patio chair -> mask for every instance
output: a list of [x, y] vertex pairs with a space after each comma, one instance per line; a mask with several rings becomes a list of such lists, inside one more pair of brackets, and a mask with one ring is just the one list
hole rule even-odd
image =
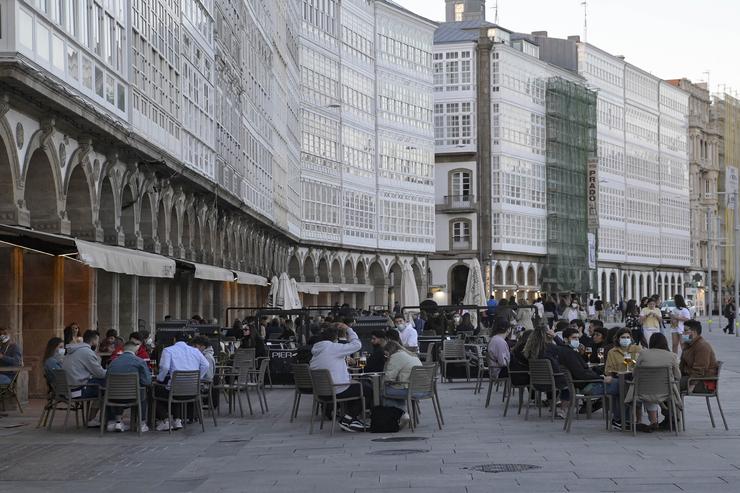
[[6, 410], [5, 403], [5, 399], [12, 398], [15, 402], [20, 413], [23, 414], [23, 409], [19, 400], [17, 392], [17, 382], [20, 372], [15, 372], [11, 380], [8, 384], [0, 384], [0, 405], [2, 406], [2, 410], [5, 411]]
[[[53, 369], [52, 376], [51, 386], [53, 393], [53, 401], [49, 418], [48, 416], [47, 429], [51, 430], [56, 410], [65, 410], [64, 431], [66, 431], [70, 411], [74, 411], [75, 415], [76, 427], [79, 428], [79, 413], [81, 413], [83, 423], [86, 423], [86, 406], [94, 402], [99, 402], [100, 397], [72, 397], [72, 389], [68, 384], [66, 371], [62, 369]], [[59, 405], [65, 405], [61, 409]]]
[[[361, 402], [363, 419], [365, 415], [366, 406], [363, 388], [361, 382], [357, 381], [353, 381], [348, 384], [334, 384], [330, 373], [328, 369], [320, 369], [316, 370], [310, 370], [312, 385], [314, 390], [313, 397], [313, 404], [310, 421], [309, 433], [312, 434], [314, 417], [318, 411], [320, 406], [325, 406], [332, 403], [332, 409], [336, 410], [338, 404], [358, 400]], [[341, 398], [337, 398], [336, 391], [336, 387], [344, 387], [348, 385], [351, 386], [356, 385], [360, 387], [360, 395], [355, 397]], [[332, 419], [330, 435], [333, 436], [336, 419]], [[325, 412], [321, 412], [320, 429], [323, 429], [324, 416]]]
[[215, 427], [217, 427], [216, 409], [214, 402], [213, 393], [214, 391], [218, 392], [218, 390], [214, 388], [214, 382], [206, 381], [201, 381], [201, 405], [203, 409], [208, 410], [211, 415]]
[[[201, 403], [200, 390], [200, 373], [197, 369], [193, 371], [176, 371], [172, 373], [172, 377], [170, 381], [170, 389], [167, 397], [159, 397], [154, 393], [154, 401], [160, 401], [167, 402], [169, 427], [168, 432], [172, 433], [172, 425], [173, 421], [172, 410], [172, 405], [179, 405], [184, 410], [187, 404], [192, 404], [198, 418], [201, 424], [203, 433], [205, 430]], [[153, 385], [164, 386], [165, 385], [156, 383]], [[183, 419], [183, 424], [187, 421]], [[186, 414], [183, 411], [182, 415]]]
[[294, 377], [295, 389], [291, 416], [290, 421], [291, 423], [297, 416], [302, 395], [313, 395], [313, 387], [311, 379], [310, 368], [308, 364], [294, 364], [292, 367], [292, 372]]
[[259, 400], [262, 414], [269, 410], [268, 408], [265, 391], [265, 378], [269, 368], [269, 358], [260, 358], [259, 361], [258, 369], [249, 372], [249, 377], [247, 381], [247, 389], [253, 388], [256, 392]]
[[219, 383], [212, 387], [222, 392], [224, 396], [228, 401], [229, 410], [229, 414], [232, 414], [234, 407], [234, 401], [236, 397], [240, 411], [240, 417], [244, 418], [243, 407], [241, 397], [241, 391], [245, 391], [247, 399], [250, 415], [254, 415], [249, 392], [249, 382], [251, 369], [246, 364], [238, 368], [228, 367], [217, 367], [216, 369], [219, 373]]
[[131, 425], [134, 426], [134, 417], [135, 415], [138, 435], [141, 436], [142, 413], [141, 410], [141, 397], [139, 385], [139, 377], [138, 373], [123, 373], [119, 374], [111, 374], [106, 377], [106, 386], [101, 410], [100, 429], [100, 436], [102, 437], [105, 430], [106, 422], [105, 416], [108, 407], [117, 408], [131, 408]]
[[234, 353], [234, 357], [232, 363], [232, 367], [236, 369], [246, 366], [250, 370], [254, 370], [256, 367], [256, 348], [240, 348]]
[[603, 379], [593, 380], [573, 380], [570, 372], [566, 369], [563, 373], [567, 382], [571, 397], [563, 429], [567, 432], [570, 432], [573, 419], [577, 415], [579, 404], [584, 403], [587, 407], [587, 417], [591, 416], [592, 403], [602, 399], [603, 410], [606, 428], [608, 430], [610, 429], [611, 407], [611, 396], [607, 394], [605, 386], [602, 394], [586, 394], [576, 391], [576, 384], [581, 384], [586, 385], [599, 383], [603, 384]]
[[538, 408], [539, 417], [542, 417], [541, 396], [542, 391], [551, 392], [551, 421], [554, 421], [556, 414], [556, 405], [557, 397], [560, 391], [555, 382], [555, 377], [564, 375], [561, 373], [554, 373], [552, 367], [551, 361], [547, 359], [537, 359], [529, 362], [529, 374], [530, 378], [529, 389], [525, 414], [525, 420], [527, 420], [531, 401], [531, 393], [534, 392], [535, 396], [535, 402]]
[[467, 381], [468, 383], [470, 380], [470, 362], [466, 356], [464, 340], [460, 339], [443, 340], [443, 346], [440, 358], [444, 378], [451, 382], [451, 380], [448, 376], [447, 366], [451, 364], [461, 364], [465, 365]]
[[[685, 397], [704, 397], [706, 401], [707, 407], [713, 429], [716, 427], [710, 401], [713, 396], [717, 401], [717, 405], [726, 431], [730, 430], [729, 429], [723, 411], [718, 394], [719, 378], [722, 365], [722, 361], [718, 361], [717, 374], [715, 377], [703, 377], [689, 378], [687, 384], [689, 389], [700, 382], [704, 382], [703, 391], [688, 390], [683, 392], [681, 396], [683, 401]], [[713, 383], [714, 390], [708, 389], [706, 383]], [[683, 428], [685, 432], [685, 420], [682, 415]]]
[[435, 382], [436, 378], [436, 368], [427, 366], [418, 366], [412, 368], [408, 383], [407, 404], [407, 408], [411, 413], [410, 427], [413, 433], [419, 421], [419, 401], [427, 399], [431, 399], [439, 429], [441, 430], [443, 423], [441, 415], [441, 410], [436, 392]]
[[[529, 371], [521, 370], [523, 371], [513, 371], [509, 369], [508, 374], [504, 382], [504, 388], [503, 392], [505, 397], [504, 410], [503, 417], [507, 416], [511, 394], [517, 389], [519, 394], [518, 401], [518, 414], [520, 416], [524, 401], [524, 393], [529, 387]], [[513, 377], [519, 377], [520, 375], [522, 378], [526, 377], [526, 383], [520, 384], [514, 384], [512, 378]]]
[[[633, 397], [631, 405], [631, 423], [636, 423], [637, 408], [638, 402], [644, 401], [646, 396], [657, 395], [665, 395], [669, 396], [666, 400], [670, 415], [670, 419], [669, 423], [673, 432], [678, 436], [678, 409], [677, 400], [681, 397], [676, 395], [677, 389], [677, 384], [674, 379], [671, 367], [667, 366], [652, 367], [646, 366], [636, 366], [633, 372], [634, 378], [632, 382], [633, 388]], [[633, 424], [632, 429], [633, 435], [636, 435], [636, 430], [637, 426]]]

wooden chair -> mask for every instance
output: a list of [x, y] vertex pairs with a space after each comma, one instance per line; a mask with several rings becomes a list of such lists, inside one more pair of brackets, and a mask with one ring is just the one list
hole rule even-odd
[[[722, 408], [718, 393], [719, 378], [722, 365], [722, 361], [718, 361], [717, 374], [715, 377], [701, 377], [689, 378], [687, 382], [688, 390], [683, 392], [681, 396], [683, 401], [685, 397], [704, 397], [705, 399], [712, 426], [714, 428], [716, 427], [710, 401], [712, 397], [716, 399], [718, 408], [726, 431], [729, 430]], [[690, 390], [694, 385], [701, 382], [714, 382], [714, 390], [708, 390], [704, 384], [704, 391], [699, 392]], [[682, 419], [684, 430], [685, 432], [685, 420], [682, 413]]]
[[[336, 410], [338, 404], [357, 400], [361, 400], [362, 412], [362, 416], [365, 417], [366, 406], [363, 388], [361, 382], [355, 381], [348, 384], [334, 384], [330, 373], [328, 369], [319, 369], [317, 370], [310, 370], [313, 390], [313, 405], [311, 415], [309, 433], [313, 433], [313, 423], [315, 414], [319, 411], [319, 408], [331, 403], [333, 407], [332, 409]], [[343, 387], [357, 385], [360, 389], [360, 395], [355, 397], [341, 398], [337, 398], [336, 391], [336, 387]], [[330, 435], [333, 435], [336, 422], [336, 419], [332, 419], [332, 423]], [[320, 429], [323, 429], [324, 412], [321, 413]]]
[[105, 430], [106, 422], [105, 418], [107, 407], [118, 408], [131, 408], [131, 425], [134, 426], [134, 415], [136, 418], [136, 423], [138, 435], [141, 436], [142, 413], [141, 410], [141, 398], [138, 373], [121, 373], [119, 374], [111, 374], [106, 377], [106, 386], [101, 410], [100, 429], [100, 436], [102, 437]]

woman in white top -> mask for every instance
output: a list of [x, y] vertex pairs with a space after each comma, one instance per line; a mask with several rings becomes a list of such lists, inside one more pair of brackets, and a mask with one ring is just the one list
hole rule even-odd
[[674, 353], [678, 354], [678, 351], [681, 345], [681, 337], [684, 331], [684, 322], [691, 319], [690, 313], [682, 295], [676, 294], [674, 297], [674, 301], [676, 306], [671, 315], [672, 348]]
[[643, 308], [640, 313], [640, 321], [643, 331], [643, 341], [640, 341], [644, 347], [648, 347], [649, 345], [650, 338], [652, 334], [660, 332], [662, 317], [660, 309], [656, 307], [657, 301], [654, 297], [647, 300], [647, 306]]

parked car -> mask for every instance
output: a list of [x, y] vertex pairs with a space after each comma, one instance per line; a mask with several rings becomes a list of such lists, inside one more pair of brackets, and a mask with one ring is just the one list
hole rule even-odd
[[[660, 308], [663, 319], [667, 322], [670, 321], [670, 315], [676, 308], [676, 303], [672, 300], [666, 300], [661, 304]], [[691, 300], [687, 300], [686, 304], [690, 314], [691, 319], [696, 319], [696, 308]]]

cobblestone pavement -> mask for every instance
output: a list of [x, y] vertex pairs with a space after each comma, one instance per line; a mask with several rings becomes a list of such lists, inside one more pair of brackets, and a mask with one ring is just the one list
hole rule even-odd
[[[740, 478], [740, 390], [740, 339], [715, 331], [707, 336], [724, 363], [720, 389], [730, 430], [712, 429], [704, 401], [694, 400], [687, 403], [687, 432], [677, 437], [668, 433], [637, 435], [605, 431], [600, 413], [574, 422], [571, 434], [562, 432], [562, 421], [552, 422], [547, 418], [517, 416], [515, 411], [504, 418], [499, 394], [494, 395], [491, 408], [483, 408], [484, 396], [472, 395], [473, 384], [462, 381], [439, 385], [446, 424], [442, 431], [437, 430], [430, 403], [422, 404], [422, 422], [416, 432], [405, 431], [391, 436], [419, 438], [408, 442], [376, 442], [382, 435], [345, 433], [339, 430], [330, 438], [328, 428], [308, 435], [308, 400], [304, 398], [298, 421], [289, 424], [291, 389], [268, 389], [269, 413], [241, 419], [221, 417], [217, 429], [207, 420], [205, 434], [196, 425], [172, 434], [150, 432], [139, 439], [135, 433], [107, 434], [100, 439], [96, 430], [61, 430], [61, 418], [52, 431], [34, 429], [40, 402], [22, 416], [13, 413], [0, 420], [0, 492], [102, 492], [155, 491], [159, 493], [204, 492], [408, 492], [439, 493], [458, 492], [675, 492], [686, 491], [737, 492]], [[506, 464], [537, 466], [524, 471], [485, 473], [475, 467], [493, 464], [489, 469], [513, 469]]]

